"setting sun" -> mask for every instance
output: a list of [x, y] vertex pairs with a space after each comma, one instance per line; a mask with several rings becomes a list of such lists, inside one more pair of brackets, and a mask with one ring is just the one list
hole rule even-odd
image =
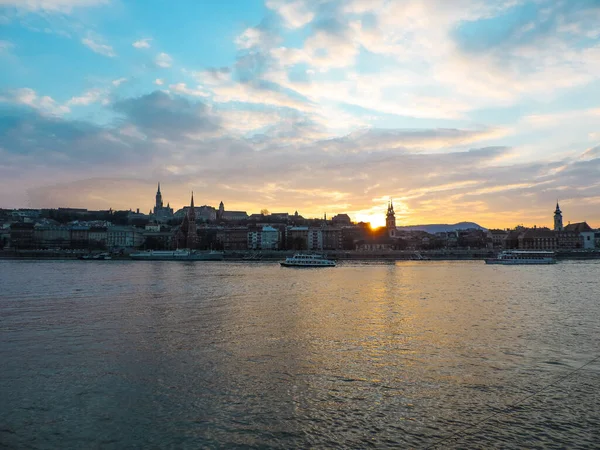
[[385, 226], [385, 215], [383, 211], [382, 213], [378, 214], [359, 214], [361, 213], [356, 214], [356, 222], [365, 222], [370, 223], [371, 228], [374, 229]]

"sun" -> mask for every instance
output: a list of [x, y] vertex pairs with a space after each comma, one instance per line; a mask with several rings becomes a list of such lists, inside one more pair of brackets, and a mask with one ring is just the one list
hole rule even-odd
[[376, 229], [380, 227], [385, 226], [385, 216], [382, 214], [356, 214], [356, 222], [363, 222], [370, 223], [371, 229]]

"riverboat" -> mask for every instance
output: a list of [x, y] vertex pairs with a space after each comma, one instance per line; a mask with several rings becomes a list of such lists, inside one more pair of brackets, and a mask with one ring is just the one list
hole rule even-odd
[[292, 257], [287, 257], [284, 262], [280, 262], [281, 266], [288, 267], [335, 267], [336, 265], [335, 261], [326, 259], [322, 255], [306, 254], [296, 254]]
[[173, 260], [180, 261], [220, 261], [224, 259], [224, 255], [223, 252], [215, 251], [199, 251], [184, 249], [179, 249], [177, 250], [165, 251], [151, 250], [130, 254], [130, 258], [134, 260], [154, 260], [169, 261]]
[[486, 264], [518, 265], [545, 264], [552, 264], [556, 263], [555, 253], [550, 251], [537, 251], [515, 250], [506, 250], [498, 254], [496, 258], [487, 259], [485, 260]]
[[79, 256], [78, 259], [83, 260], [111, 260], [112, 258], [110, 254], [108, 253], [99, 253], [101, 254], [97, 254], [93, 255], [91, 254]]

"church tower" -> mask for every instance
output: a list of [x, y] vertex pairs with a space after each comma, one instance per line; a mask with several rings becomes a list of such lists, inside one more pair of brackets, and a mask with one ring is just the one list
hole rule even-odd
[[389, 200], [388, 207], [386, 217], [386, 226], [388, 233], [389, 237], [395, 237], [396, 233], [396, 224], [395, 213], [393, 207], [393, 203], [391, 199]]
[[158, 187], [156, 195], [155, 212], [161, 208], [163, 208], [162, 193], [161, 195], [160, 186], [160, 181], [158, 184]]
[[554, 213], [554, 231], [563, 231], [563, 222], [562, 213], [559, 206], [558, 202], [557, 201], [556, 209]]
[[224, 205], [222, 201], [221, 201], [219, 205], [219, 206], [217, 214], [217, 218], [218, 220], [222, 220], [224, 216]]
[[190, 208], [188, 210], [187, 214], [188, 224], [186, 244], [186, 247], [193, 250], [196, 246], [197, 240], [196, 217], [194, 203], [193, 192], [192, 192]]

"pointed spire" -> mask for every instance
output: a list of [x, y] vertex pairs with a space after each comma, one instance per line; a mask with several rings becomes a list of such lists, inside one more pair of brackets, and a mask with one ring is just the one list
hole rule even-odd
[[193, 192], [192, 190], [191, 198], [191, 202], [190, 207], [193, 208], [194, 206], [194, 201]]
[[160, 188], [160, 182], [158, 182], [158, 184], [157, 193], [160, 194], [161, 193]]

